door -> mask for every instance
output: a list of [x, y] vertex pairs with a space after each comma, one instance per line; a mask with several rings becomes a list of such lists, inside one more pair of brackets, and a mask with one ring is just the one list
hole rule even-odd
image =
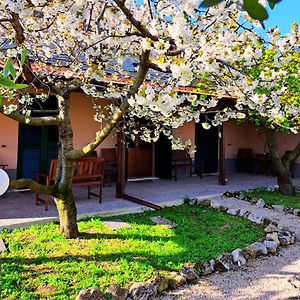
[[200, 122], [196, 124], [195, 129], [196, 130], [195, 137], [195, 143], [197, 148], [195, 155], [195, 173], [201, 174], [201, 168], [204, 174], [214, 173], [218, 173], [218, 146], [219, 126], [213, 126], [209, 129], [204, 129], [201, 124], [201, 123], [206, 121], [203, 115]]
[[152, 176], [152, 145], [151, 143], [147, 143], [139, 139], [138, 143], [134, 144], [135, 143], [130, 143], [127, 153], [127, 178], [131, 178], [146, 177]]
[[[32, 126], [21, 124], [19, 124], [18, 158], [17, 178], [29, 178], [36, 179], [36, 174], [41, 173], [48, 173], [51, 160], [57, 158], [58, 150], [57, 146], [58, 140], [58, 131], [57, 126]], [[43, 116], [43, 110], [55, 110], [57, 107], [57, 103], [56, 98], [51, 96], [46, 101], [40, 102], [36, 99], [32, 107], [33, 112], [31, 116]], [[55, 112], [54, 112], [49, 115], [55, 115]]]
[[57, 151], [58, 131], [56, 126], [43, 127], [39, 127], [20, 124], [19, 127], [19, 146], [18, 163], [18, 167], [17, 178], [30, 178], [35, 179], [38, 173], [48, 173], [51, 159], [57, 158]]
[[172, 170], [171, 161], [172, 157], [171, 142], [165, 135], [161, 135], [157, 142], [155, 144], [155, 176], [164, 179], [171, 179]]

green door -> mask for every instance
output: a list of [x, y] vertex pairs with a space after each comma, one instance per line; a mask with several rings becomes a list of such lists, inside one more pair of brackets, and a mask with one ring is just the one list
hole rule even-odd
[[[35, 179], [38, 173], [48, 173], [51, 159], [57, 158], [58, 148], [57, 149], [58, 137], [58, 130], [56, 126], [32, 126], [21, 124], [19, 124], [19, 132], [18, 155], [17, 178], [30, 178]], [[49, 115], [57, 115], [57, 98], [50, 95], [46, 101], [42, 101], [37, 97], [34, 101], [31, 107], [33, 116], [39, 117]]]
[[38, 173], [48, 173], [51, 159], [57, 158], [57, 153], [58, 131], [56, 126], [38, 127], [20, 124], [19, 129], [19, 144], [18, 163], [18, 167], [17, 178], [30, 178], [35, 179]]

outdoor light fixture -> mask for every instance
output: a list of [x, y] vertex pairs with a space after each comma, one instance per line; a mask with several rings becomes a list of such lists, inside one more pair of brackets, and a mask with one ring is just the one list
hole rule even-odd
[[8, 175], [4, 170], [0, 169], [0, 196], [4, 194], [7, 190], [9, 186], [9, 177]]

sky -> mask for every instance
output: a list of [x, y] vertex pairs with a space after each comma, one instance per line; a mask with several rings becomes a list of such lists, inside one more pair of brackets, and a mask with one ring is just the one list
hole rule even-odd
[[300, 25], [300, 0], [283, 0], [277, 4], [273, 10], [269, 9], [268, 11], [269, 15], [269, 17], [265, 22], [265, 24], [266, 30], [273, 27], [278, 26], [280, 30], [283, 34], [288, 33], [290, 29], [291, 23], [296, 22]]

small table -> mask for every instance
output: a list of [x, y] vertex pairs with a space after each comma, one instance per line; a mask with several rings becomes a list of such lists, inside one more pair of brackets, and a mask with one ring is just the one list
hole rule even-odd
[[5, 167], [9, 166], [6, 164], [0, 164], [0, 166], [4, 171], [5, 169]]

